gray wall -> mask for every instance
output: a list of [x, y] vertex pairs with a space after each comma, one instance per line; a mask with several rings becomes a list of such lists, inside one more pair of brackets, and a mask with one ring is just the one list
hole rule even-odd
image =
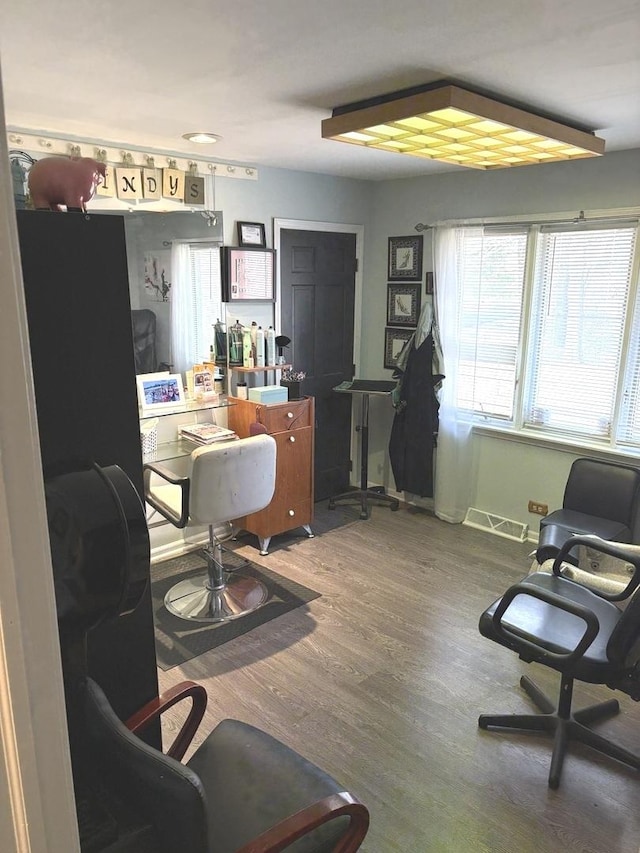
[[[425, 178], [377, 183], [373, 185], [372, 214], [366, 240], [365, 275], [368, 297], [363, 302], [361, 361], [362, 374], [374, 378], [390, 377], [382, 366], [383, 331], [386, 315], [387, 236], [415, 234], [414, 226], [420, 222], [426, 224], [448, 219], [509, 216], [640, 206], [640, 150], [630, 150], [588, 160], [483, 172], [473, 170], [441, 174]], [[520, 443], [493, 436], [475, 435], [471, 476], [473, 484], [472, 506], [526, 523], [537, 533], [539, 518], [527, 512], [527, 500], [532, 498], [556, 507], [561, 501], [567, 472], [571, 462], [581, 451]], [[393, 489], [394, 484], [385, 455], [393, 414], [389, 407], [384, 407], [371, 420], [370, 478]], [[425, 233], [425, 269], [432, 269], [430, 236]]]
[[[269, 246], [273, 246], [273, 218], [280, 218], [364, 225], [362, 332], [358, 362], [358, 375], [368, 378], [390, 378], [391, 373], [383, 368], [383, 345], [386, 310], [387, 237], [394, 235], [415, 234], [414, 225], [450, 219], [510, 216], [640, 206], [640, 149], [587, 160], [492, 171], [459, 171], [415, 179], [369, 182], [278, 169], [260, 168], [258, 181], [217, 178], [215, 189], [209, 180], [207, 206], [224, 212], [224, 244], [236, 244], [236, 220], [264, 222]], [[527, 523], [536, 534], [539, 519], [526, 511], [529, 497], [554, 507], [560, 503], [567, 472], [573, 458], [583, 452], [574, 448], [533, 445], [484, 434], [474, 436], [472, 471], [472, 504], [481, 509]], [[387, 399], [374, 399], [371, 404], [369, 473], [371, 481], [395, 489], [386, 451], [394, 412]], [[425, 232], [425, 270], [432, 269], [430, 235]], [[359, 470], [358, 460], [354, 460], [354, 472]]]

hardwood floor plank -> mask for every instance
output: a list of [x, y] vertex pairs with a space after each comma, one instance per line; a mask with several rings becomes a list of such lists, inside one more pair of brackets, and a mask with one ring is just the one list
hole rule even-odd
[[[619, 853], [639, 853], [638, 774], [579, 745], [571, 745], [559, 791], [547, 788], [552, 741], [540, 736], [479, 731], [478, 714], [531, 710], [531, 702], [518, 685], [521, 674], [528, 674], [556, 699], [559, 678], [544, 667], [522, 663], [515, 655], [480, 636], [477, 625], [483, 609], [529, 571], [531, 544], [514, 542], [459, 525], [451, 525], [403, 505], [397, 513], [376, 506], [369, 521], [358, 520], [356, 508], [341, 507], [332, 512], [318, 504], [314, 540], [293, 536], [275, 537], [270, 556], [260, 558], [252, 540], [238, 541], [238, 548], [246, 557], [321, 593], [321, 597], [183, 665], [158, 675], [162, 690], [186, 677], [202, 682], [209, 692], [209, 706], [198, 737], [202, 738], [223, 717], [236, 717], [265, 729], [332, 773], [367, 804], [373, 820], [362, 853]], [[630, 699], [598, 686], [575, 684], [576, 707], [617, 696], [623, 711], [598, 727], [627, 747], [640, 750], [640, 707]], [[166, 736], [178, 725], [178, 711], [163, 724]]]

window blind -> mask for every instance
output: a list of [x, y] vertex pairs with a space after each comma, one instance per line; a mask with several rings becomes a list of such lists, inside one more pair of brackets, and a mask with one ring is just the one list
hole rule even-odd
[[523, 413], [525, 425], [572, 433], [606, 437], [611, 435], [621, 364], [621, 358], [631, 281], [631, 271], [636, 232], [633, 227], [606, 227], [579, 229], [562, 229], [558, 226], [543, 229], [538, 236], [535, 258], [527, 379]]
[[191, 299], [193, 308], [193, 338], [194, 344], [193, 363], [197, 363], [208, 357], [214, 334], [213, 327], [217, 319], [223, 318], [222, 301], [220, 255], [219, 247], [202, 244], [189, 244], [190, 264]]

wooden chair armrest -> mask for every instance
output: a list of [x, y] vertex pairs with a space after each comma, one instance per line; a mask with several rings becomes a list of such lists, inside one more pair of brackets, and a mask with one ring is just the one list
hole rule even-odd
[[191, 681], [185, 681], [176, 685], [149, 702], [127, 720], [125, 724], [129, 730], [136, 734], [141, 731], [154, 720], [171, 707], [186, 698], [192, 698], [192, 707], [185, 721], [173, 742], [166, 752], [168, 756], [180, 761], [188, 748], [202, 720], [207, 704], [207, 692], [203, 686]]
[[347, 791], [325, 797], [282, 821], [242, 847], [235, 853], [280, 853], [295, 841], [330, 820], [343, 816], [347, 816], [351, 819], [347, 830], [334, 849], [332, 853], [355, 853], [359, 848], [367, 832], [369, 824], [369, 813], [367, 808]]

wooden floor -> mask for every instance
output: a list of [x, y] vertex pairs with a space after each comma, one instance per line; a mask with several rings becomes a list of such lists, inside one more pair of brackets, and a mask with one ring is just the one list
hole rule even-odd
[[[517, 685], [526, 672], [555, 697], [559, 676], [538, 665], [526, 665], [516, 655], [478, 635], [477, 622], [482, 609], [528, 571], [530, 546], [458, 525], [454, 526], [403, 505], [395, 514], [384, 507], [374, 508], [371, 519], [361, 522], [356, 508], [344, 507], [331, 512], [317, 505], [316, 539], [275, 537], [270, 556], [260, 557], [250, 536], [240, 548], [249, 558], [320, 592], [322, 597], [171, 671], [159, 673], [161, 690], [187, 677], [202, 682], [209, 692], [209, 707], [201, 731], [203, 737], [221, 717], [235, 717], [265, 729], [331, 773], [369, 807], [372, 825], [361, 851], [375, 853], [638, 853], [640, 846], [639, 775], [579, 745], [571, 746], [558, 792], [547, 788], [551, 741], [542, 736], [481, 732], [476, 725], [479, 712], [523, 712], [533, 707]], [[623, 713], [598, 727], [629, 748], [640, 751], [640, 705], [617, 693]], [[574, 694], [577, 707], [614, 696], [608, 689], [577, 684]], [[176, 719], [169, 719], [165, 729], [175, 728]]]

